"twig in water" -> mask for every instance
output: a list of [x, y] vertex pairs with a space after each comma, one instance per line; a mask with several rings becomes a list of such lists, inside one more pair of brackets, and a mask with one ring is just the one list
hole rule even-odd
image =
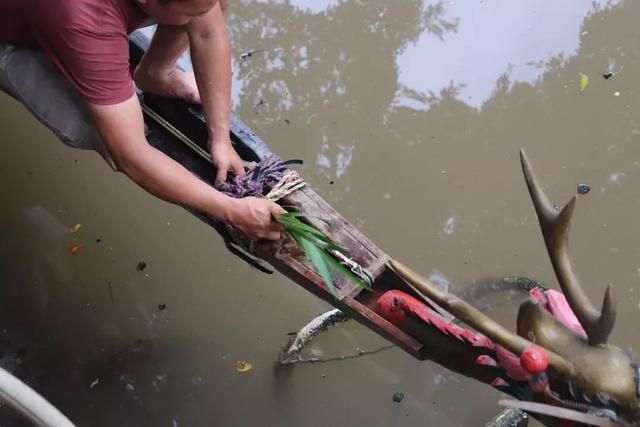
[[362, 350], [358, 349], [356, 353], [345, 355], [333, 356], [325, 358], [318, 357], [304, 358], [298, 354], [286, 360], [280, 360], [280, 364], [286, 365], [300, 363], [325, 363], [335, 361], [341, 361], [378, 353], [396, 346], [392, 344], [389, 344], [372, 350]]
[[258, 53], [267, 52], [268, 49], [257, 49], [255, 50], [251, 50], [247, 52], [241, 54], [239, 58], [239, 63], [241, 64], [245, 62], [249, 59], [255, 54]]
[[112, 286], [110, 282], [108, 282], [108, 287], [110, 295], [110, 298], [113, 305], [114, 303], [114, 298], [113, 293]]

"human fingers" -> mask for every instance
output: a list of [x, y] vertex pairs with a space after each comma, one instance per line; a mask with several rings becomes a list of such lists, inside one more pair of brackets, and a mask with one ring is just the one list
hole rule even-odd
[[219, 185], [222, 182], [226, 181], [228, 169], [228, 165], [225, 163], [221, 162], [216, 165], [217, 169], [217, 171], [215, 181], [215, 185]]
[[268, 240], [274, 241], [281, 240], [279, 239], [283, 236], [282, 235], [281, 231], [271, 231], [264, 236], [264, 238]]
[[269, 224], [268, 223], [268, 228], [269, 232], [282, 232], [284, 231], [284, 227], [279, 223], [275, 221], [271, 220]]
[[281, 206], [274, 202], [269, 202], [268, 208], [270, 213], [274, 215], [279, 215], [286, 212]]
[[244, 166], [242, 161], [237, 155], [232, 164], [232, 169], [236, 175], [237, 176], [241, 176], [245, 174], [245, 171]]

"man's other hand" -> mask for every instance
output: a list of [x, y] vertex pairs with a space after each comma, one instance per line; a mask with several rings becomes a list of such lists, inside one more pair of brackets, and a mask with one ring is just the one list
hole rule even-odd
[[244, 174], [244, 170], [243, 163], [236, 151], [234, 149], [229, 139], [211, 142], [210, 153], [212, 157], [212, 161], [217, 170], [215, 181], [215, 186], [222, 182], [226, 181], [227, 177], [227, 171], [232, 170], [236, 175], [240, 176]]
[[277, 215], [285, 212], [284, 209], [275, 203], [267, 200], [253, 197], [248, 197], [240, 199], [233, 199], [234, 203], [228, 207], [227, 222], [253, 240], [259, 239], [280, 240], [283, 230], [282, 226], [274, 220], [273, 215]]

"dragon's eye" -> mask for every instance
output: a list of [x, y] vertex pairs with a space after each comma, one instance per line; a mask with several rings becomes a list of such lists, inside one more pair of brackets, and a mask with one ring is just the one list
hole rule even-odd
[[402, 300], [400, 297], [395, 297], [394, 296], [392, 305], [395, 307], [399, 307]]

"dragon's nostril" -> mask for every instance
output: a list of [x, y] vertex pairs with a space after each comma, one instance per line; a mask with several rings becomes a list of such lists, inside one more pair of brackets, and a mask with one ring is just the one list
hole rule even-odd
[[399, 307], [402, 299], [401, 298], [396, 296], [396, 297], [393, 298], [393, 303], [392, 303], [394, 307]]

